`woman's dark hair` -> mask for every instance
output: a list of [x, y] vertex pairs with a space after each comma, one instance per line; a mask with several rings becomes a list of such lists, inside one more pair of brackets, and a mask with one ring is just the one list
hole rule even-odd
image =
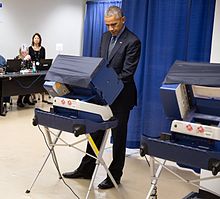
[[42, 39], [40, 34], [39, 33], [35, 33], [32, 38], [32, 46], [34, 46], [34, 37], [37, 36], [39, 37], [40, 41], [39, 42], [39, 46], [41, 46], [41, 43]]

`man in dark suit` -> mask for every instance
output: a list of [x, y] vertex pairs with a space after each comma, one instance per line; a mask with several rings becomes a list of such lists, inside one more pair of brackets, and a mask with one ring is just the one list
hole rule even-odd
[[[105, 17], [105, 22], [109, 32], [104, 33], [102, 37], [100, 48], [100, 56], [108, 60], [108, 66], [114, 68], [119, 78], [124, 82], [124, 87], [122, 91], [110, 107], [112, 111], [114, 116], [118, 119], [118, 124], [117, 128], [113, 129], [112, 133], [113, 141], [113, 160], [110, 165], [109, 169], [115, 180], [117, 184], [120, 184], [121, 177], [123, 173], [123, 169], [125, 161], [126, 146], [127, 130], [127, 125], [129, 117], [130, 111], [137, 103], [137, 92], [134, 80], [134, 74], [136, 70], [140, 56], [141, 46], [140, 40], [137, 37], [137, 36], [127, 29], [124, 24], [125, 22], [125, 18], [120, 8], [116, 6], [110, 6], [106, 12]], [[95, 166], [95, 159], [87, 155], [85, 155], [82, 160], [81, 164], [75, 171], [71, 172], [64, 173], [63, 176], [67, 178], [78, 178], [91, 179]], [[106, 189], [115, 187], [108, 176], [107, 178], [97, 186], [101, 189]], [[104, 133], [98, 132], [91, 135], [95, 141], [97, 146], [100, 147]], [[87, 145], [87, 153], [94, 155], [93, 151], [89, 145]]]

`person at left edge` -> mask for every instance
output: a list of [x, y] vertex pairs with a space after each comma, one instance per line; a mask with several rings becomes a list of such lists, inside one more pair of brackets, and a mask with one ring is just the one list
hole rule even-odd
[[[5, 59], [1, 54], [0, 56], [0, 73], [2, 73], [2, 75], [4, 71], [4, 67], [5, 67], [7, 63]], [[8, 97], [3, 97], [3, 102], [8, 103], [10, 103], [10, 96]]]
[[3, 71], [3, 67], [6, 65], [6, 61], [5, 58], [1, 55], [0, 56], [0, 73], [4, 72]]

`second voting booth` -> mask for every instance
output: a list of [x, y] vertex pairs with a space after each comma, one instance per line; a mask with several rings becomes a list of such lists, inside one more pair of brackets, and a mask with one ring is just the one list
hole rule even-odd
[[[176, 61], [171, 67], [160, 90], [161, 99], [165, 114], [171, 123], [170, 132], [162, 132], [160, 138], [155, 138], [143, 135], [141, 141], [141, 155], [144, 156], [146, 154], [150, 155], [151, 169], [151, 174], [152, 178], [151, 183], [151, 187], [146, 198], [157, 198], [157, 185], [162, 169], [165, 169], [173, 174], [180, 179], [197, 187], [209, 193], [210, 193], [212, 199], [220, 197], [220, 193], [206, 188], [207, 187], [197, 183], [207, 180], [218, 179], [220, 176], [216, 174], [220, 173], [220, 64], [198, 63], [180, 61]], [[190, 180], [178, 175], [166, 166], [166, 160], [170, 160], [182, 166], [189, 167], [198, 171], [198, 170], [203, 169], [211, 171], [212, 176], [195, 180]], [[193, 193], [185, 198], [200, 198], [200, 194]], [[162, 158], [162, 162], [158, 161], [155, 157]], [[159, 164], [158, 168], [155, 167], [155, 163]]]

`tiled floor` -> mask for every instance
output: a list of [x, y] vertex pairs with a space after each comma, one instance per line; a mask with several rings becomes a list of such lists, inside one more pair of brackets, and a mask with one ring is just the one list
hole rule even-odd
[[[39, 177], [32, 188], [30, 193], [26, 195], [25, 191], [30, 188], [32, 183], [48, 153], [43, 137], [38, 128], [32, 125], [34, 107], [27, 107], [23, 109], [17, 109], [14, 98], [14, 104], [5, 117], [0, 117], [0, 192], [1, 198], [8, 199], [71, 199], [76, 198], [58, 177], [57, 172], [51, 158], [47, 162]], [[118, 198], [131, 199], [145, 199], [150, 186], [150, 169], [145, 159], [139, 156], [139, 150], [128, 150], [128, 155], [121, 184], [118, 193], [115, 188], [103, 191], [97, 188], [98, 183], [102, 181], [106, 175], [104, 170], [101, 166], [90, 195], [91, 199], [114, 199]], [[158, 185], [158, 199], [177, 199], [182, 198], [192, 191], [198, 190], [196, 188], [179, 180], [171, 174], [164, 170], [161, 175]], [[76, 168], [83, 154], [78, 151], [68, 147], [56, 147], [56, 152], [61, 172], [72, 170]], [[66, 182], [80, 198], [85, 198], [89, 184], [89, 180], [65, 180]], [[191, 172], [182, 170], [170, 165], [170, 168], [180, 173], [185, 177], [187, 176], [192, 179], [199, 178]], [[103, 157], [108, 165], [111, 159], [111, 146], [109, 143]], [[81, 137], [75, 138], [72, 134], [63, 132], [62, 138], [68, 140], [75, 141]], [[44, 103], [38, 102], [36, 106], [49, 110], [49, 105]], [[85, 144], [80, 144], [79, 147], [84, 149]]]

